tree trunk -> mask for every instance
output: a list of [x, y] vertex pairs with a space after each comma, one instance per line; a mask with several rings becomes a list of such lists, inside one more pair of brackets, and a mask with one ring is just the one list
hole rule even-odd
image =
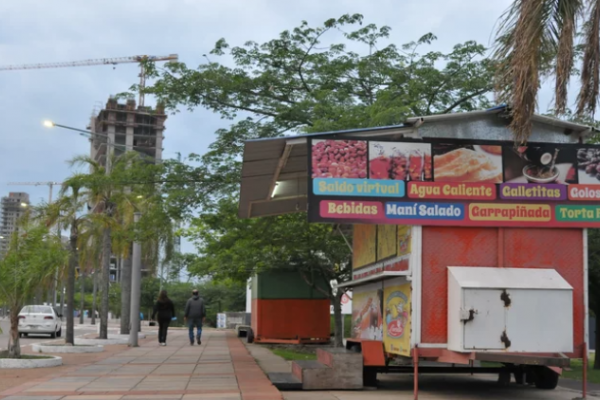
[[[60, 309], [61, 315], [64, 316], [65, 302], [64, 304], [65, 287], [63, 282], [60, 293]], [[62, 322], [62, 318], [64, 317], [60, 317]], [[68, 309], [67, 311], [69, 311]]]
[[23, 307], [20, 305], [14, 305], [14, 303], [11, 307], [10, 318], [10, 334], [8, 344], [8, 358], [21, 358], [21, 351], [19, 337], [18, 329], [18, 325], [19, 317], [18, 319], [19, 310]]
[[96, 324], [96, 320], [97, 300], [97, 293], [98, 275], [97, 271], [94, 271], [93, 278], [93, 289], [91, 317], [91, 324], [94, 325]]
[[79, 322], [81, 325], [84, 324], [84, 318], [85, 298], [85, 292], [84, 275], [81, 270], [81, 267], [80, 270], [80, 274], [79, 278], [80, 284], [80, 311], [81, 309], [80, 316], [80, 320]]
[[109, 294], [110, 280], [110, 269], [111, 247], [111, 227], [105, 227], [103, 232], [102, 255], [102, 268], [101, 291], [100, 314], [100, 332], [99, 339], [107, 339], [108, 331]]
[[75, 227], [71, 227], [72, 231], [70, 238], [70, 252], [67, 276], [66, 298], [67, 308], [67, 326], [65, 338], [65, 343], [74, 345], [74, 316], [75, 304], [74, 300], [75, 288], [75, 273], [78, 261], [77, 256], [77, 234], [73, 232]]
[[121, 299], [120, 332], [122, 334], [130, 334], [130, 316], [131, 294], [131, 290], [132, 254], [132, 246], [130, 245], [128, 250], [128, 254], [121, 264]]
[[[595, 322], [595, 345], [597, 351], [599, 344], [600, 346], [600, 313], [598, 313], [595, 309], [594, 311], [596, 315]], [[600, 369], [600, 357], [595, 357], [594, 365], [593, 369]]]
[[338, 289], [337, 292], [331, 299], [334, 310], [334, 347], [344, 347], [343, 340], [344, 336], [342, 318], [343, 318], [342, 314], [341, 299], [344, 293]]

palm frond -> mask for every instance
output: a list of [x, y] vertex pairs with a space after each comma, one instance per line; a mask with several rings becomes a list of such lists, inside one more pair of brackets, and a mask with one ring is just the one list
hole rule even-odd
[[494, 57], [498, 66], [496, 73], [495, 87], [498, 100], [509, 105], [512, 118], [510, 125], [516, 143], [523, 143], [527, 141], [532, 131], [532, 118], [536, 110], [537, 98], [542, 78], [551, 71], [551, 66], [555, 64], [554, 72], [557, 76], [555, 92], [556, 96], [556, 108], [560, 113], [566, 109], [567, 89], [570, 75], [573, 68], [574, 41], [577, 17], [583, 7], [582, 0], [517, 0], [504, 14], [498, 31]]
[[600, 76], [600, 0], [593, 0], [591, 4], [590, 16], [585, 29], [585, 49], [583, 59], [581, 74], [581, 86], [577, 101], [577, 115], [582, 116], [587, 113], [592, 117], [595, 113], [599, 94]]
[[563, 1], [557, 2], [557, 9], [555, 13], [555, 25], [556, 30], [554, 34], [558, 39], [558, 47], [556, 57], [556, 67], [555, 72], [556, 76], [555, 85], [555, 114], [561, 114], [565, 113], [567, 104], [567, 91], [570, 78], [573, 69], [574, 55], [574, 41], [577, 29], [577, 19], [583, 5], [582, 1], [578, 0]]

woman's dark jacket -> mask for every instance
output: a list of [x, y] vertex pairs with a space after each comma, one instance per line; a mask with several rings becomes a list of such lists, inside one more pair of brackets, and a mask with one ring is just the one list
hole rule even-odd
[[158, 318], [163, 320], [168, 319], [172, 319], [175, 315], [175, 311], [173, 302], [169, 299], [168, 299], [164, 301], [158, 300], [155, 304], [153, 310], [152, 318], [153, 320], [158, 313]]

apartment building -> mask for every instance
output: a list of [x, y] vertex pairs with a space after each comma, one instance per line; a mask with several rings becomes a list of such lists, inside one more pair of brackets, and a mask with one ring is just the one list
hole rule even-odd
[[0, 254], [5, 254], [8, 248], [10, 238], [13, 232], [18, 229], [18, 221], [30, 204], [29, 194], [22, 192], [10, 192], [8, 196], [2, 197], [0, 205], [0, 210], [1, 214], [0, 221]]

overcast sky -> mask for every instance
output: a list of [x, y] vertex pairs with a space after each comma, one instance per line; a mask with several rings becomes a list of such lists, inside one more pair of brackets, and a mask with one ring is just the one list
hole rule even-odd
[[[365, 22], [392, 26], [392, 41], [399, 44], [417, 39], [429, 31], [440, 38], [431, 49], [448, 51], [456, 43], [473, 40], [489, 46], [496, 21], [511, 1], [453, 0], [305, 0], [299, 1], [277, 0], [114, 0], [92, 1], [60, 0], [0, 0], [0, 65], [56, 62], [147, 54], [156, 55], [178, 54], [180, 61], [194, 67], [203, 61], [202, 54], [208, 53], [218, 39], [224, 37], [233, 45], [240, 45], [249, 40], [261, 42], [275, 37], [281, 30], [294, 28], [304, 19], [314, 25], [346, 13], [362, 13], [365, 17]], [[0, 71], [0, 196], [12, 191], [29, 191], [34, 204], [48, 197], [48, 187], [6, 186], [9, 181], [60, 181], [71, 173], [65, 160], [89, 152], [89, 141], [75, 133], [59, 129], [50, 130], [41, 126], [44, 119], [84, 129], [95, 107], [105, 103], [109, 95], [124, 91], [137, 80], [138, 68], [134, 63], [115, 66], [104, 66], [16, 71]], [[167, 121], [164, 157], [174, 157], [176, 153], [202, 153], [211, 141], [215, 130], [228, 124], [216, 115], [198, 108], [193, 114], [185, 111], [170, 117]], [[155, 105], [150, 98], [146, 104]]]

